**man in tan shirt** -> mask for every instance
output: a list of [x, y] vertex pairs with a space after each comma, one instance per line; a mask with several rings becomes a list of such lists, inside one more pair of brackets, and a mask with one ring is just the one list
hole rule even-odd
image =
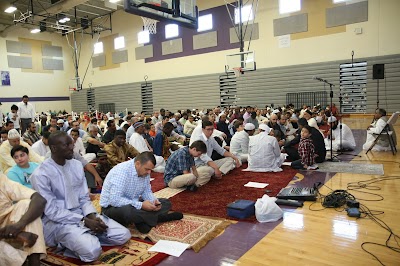
[[3, 142], [0, 147], [0, 169], [5, 175], [12, 166], [16, 165], [15, 161], [14, 160], [11, 156], [11, 149], [16, 146], [20, 145], [25, 147], [28, 148], [29, 152], [29, 161], [39, 163], [39, 164], [43, 162], [44, 158], [40, 156], [35, 152], [32, 150], [30, 145], [22, 140], [20, 135], [16, 129], [13, 129], [8, 132], [8, 140]]
[[[27, 265], [31, 266], [35, 265], [40, 266], [40, 258], [46, 256], [46, 248], [43, 233], [43, 228], [41, 220], [41, 216], [44, 210], [47, 201], [38, 193], [13, 181], [9, 180], [4, 174], [0, 173], [0, 265]], [[23, 263], [27, 260], [27, 264]]]
[[114, 137], [113, 141], [106, 145], [104, 148], [107, 154], [108, 161], [112, 167], [122, 162], [124, 162], [133, 158], [137, 156], [139, 153], [134, 147], [127, 143], [126, 142], [126, 133], [122, 130], [117, 130]]

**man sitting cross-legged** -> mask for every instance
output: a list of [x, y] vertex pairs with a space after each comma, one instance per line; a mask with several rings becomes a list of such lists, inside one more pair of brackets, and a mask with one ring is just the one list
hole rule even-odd
[[[207, 148], [204, 142], [199, 140], [192, 143], [189, 147], [185, 146], [176, 151], [171, 155], [167, 161], [164, 174], [164, 181], [167, 186], [173, 188], [187, 187], [190, 191], [196, 191], [197, 188], [196, 184], [201, 184], [205, 182], [200, 179], [195, 165], [194, 158], [199, 156], [207, 152]], [[208, 183], [209, 177], [203, 175], [202, 178], [206, 177]]]
[[46, 205], [46, 200], [38, 193], [33, 190], [7, 179], [8, 178], [0, 172], [0, 261], [0, 265], [17, 265], [40, 266], [40, 256], [44, 257], [46, 253], [46, 248], [43, 233], [42, 223], [40, 218]]
[[231, 153], [240, 158], [242, 162], [247, 162], [248, 160], [249, 146], [249, 137], [254, 135], [255, 131], [255, 126], [251, 123], [248, 122], [242, 131], [235, 133], [231, 140], [230, 151]]
[[100, 204], [102, 208], [102, 212], [109, 217], [114, 219], [120, 223], [126, 226], [134, 224], [141, 233], [148, 233], [157, 223], [180, 219], [183, 217], [182, 213], [175, 212], [167, 214], [171, 207], [171, 202], [167, 199], [157, 199], [153, 194], [151, 190], [150, 179], [150, 174], [156, 163], [155, 157], [152, 153], [147, 151], [140, 154], [133, 160], [118, 164], [110, 171], [105, 180], [100, 199]]
[[260, 124], [259, 129], [260, 129], [260, 133], [254, 136], [250, 137], [249, 144], [249, 148], [248, 167], [245, 171], [264, 172], [278, 172], [282, 171], [281, 166], [285, 159], [285, 156], [281, 154], [280, 148], [277, 139], [273, 136], [269, 136], [271, 129], [265, 124]]
[[[241, 163], [239, 159], [219, 145], [214, 138], [211, 137], [214, 130], [214, 126], [212, 122], [208, 121], [202, 121], [202, 134], [196, 139], [193, 141], [199, 140], [203, 141], [207, 147], [207, 152], [195, 160], [196, 165], [199, 176], [198, 180], [202, 182], [195, 183], [198, 187], [206, 184], [210, 180], [212, 175], [214, 174], [216, 178], [220, 179], [222, 176], [222, 174], [226, 174], [230, 171], [236, 167], [240, 167]], [[211, 158], [212, 152], [215, 150], [219, 154], [225, 157], [225, 158], [214, 161]]]
[[57, 247], [64, 252], [64, 256], [76, 257], [85, 262], [95, 261], [100, 255], [102, 251], [101, 245], [110, 246], [123, 244], [129, 240], [131, 236], [129, 230], [108, 217], [102, 216], [97, 213], [90, 200], [84, 173], [81, 163], [73, 158], [73, 140], [64, 132], [59, 131], [50, 135], [49, 144], [51, 151], [51, 157], [43, 162], [36, 170], [31, 177], [32, 186], [37, 191], [48, 201], [42, 218], [45, 237], [46, 245], [50, 247]]
[[32, 188], [31, 182], [30, 181], [30, 177], [33, 172], [38, 166], [38, 164], [33, 162], [29, 162], [29, 150], [25, 147], [18, 145], [11, 150], [11, 155], [14, 160], [16, 164], [9, 170], [7, 175], [9, 179], [27, 187]]
[[8, 140], [4, 141], [1, 145], [0, 148], [0, 170], [4, 172], [3, 173], [7, 174], [10, 168], [16, 164], [14, 160], [11, 156], [10, 154], [12, 148], [17, 146], [20, 145], [26, 147], [29, 151], [29, 161], [33, 162], [40, 163], [42, 162], [44, 158], [35, 153], [31, 148], [29, 144], [28, 144], [22, 140], [21, 139], [20, 135], [17, 130], [13, 129], [11, 129], [8, 133]]
[[118, 164], [124, 162], [137, 156], [139, 153], [134, 147], [127, 143], [126, 142], [126, 133], [122, 130], [117, 130], [115, 133], [113, 141], [105, 146], [104, 150], [107, 154], [108, 161], [111, 166], [112, 167], [113, 167]]
[[171, 155], [170, 148], [173, 152], [174, 151], [180, 148], [175, 144], [171, 144], [169, 140], [169, 138], [174, 128], [173, 124], [169, 122], [168, 122], [164, 124], [162, 131], [158, 132], [154, 140], [154, 154], [163, 157], [166, 161], [170, 156]]
[[[145, 151], [150, 151], [150, 150], [145, 140], [142, 135], [145, 131], [144, 123], [140, 122], [136, 122], [133, 126], [134, 126], [135, 131], [130, 138], [129, 143], [132, 146], [139, 152], [141, 153]], [[156, 160], [156, 165], [153, 171], [163, 173], [165, 168], [165, 161], [163, 157], [157, 155], [155, 156]]]

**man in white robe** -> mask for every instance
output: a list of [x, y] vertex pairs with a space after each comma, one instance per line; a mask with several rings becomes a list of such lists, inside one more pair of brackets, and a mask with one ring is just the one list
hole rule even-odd
[[250, 137], [249, 143], [249, 147], [248, 168], [244, 171], [265, 172], [278, 172], [282, 171], [281, 166], [285, 159], [285, 155], [281, 154], [280, 148], [277, 139], [269, 134], [271, 130], [266, 124], [259, 125], [260, 133], [255, 136]]
[[38, 141], [33, 144], [31, 148], [35, 152], [40, 156], [45, 157], [48, 152], [50, 152], [50, 149], [48, 145], [48, 139], [51, 133], [48, 131], [46, 132], [44, 132], [42, 138]]
[[[336, 117], [332, 116], [331, 115], [328, 119], [328, 124], [329, 122], [330, 127], [332, 127], [332, 148], [334, 151], [343, 150], [354, 150], [356, 146], [355, 140], [353, 134], [351, 130], [346, 124], [342, 124], [341, 122], [337, 121]], [[324, 139], [325, 143], [326, 150], [330, 150], [331, 141], [329, 137]], [[328, 134], [330, 136], [331, 131], [329, 129]], [[341, 133], [340, 130], [340, 126], [341, 128]]]
[[[374, 120], [374, 122], [368, 127], [367, 132], [367, 138], [365, 144], [364, 144], [362, 149], [367, 150], [371, 147], [381, 131], [382, 131], [387, 124], [388, 119], [386, 115], [386, 111], [383, 109], [377, 109], [375, 113]], [[375, 151], [389, 151], [391, 148], [389, 144], [389, 141], [388, 136], [385, 135], [380, 137], [380, 138], [375, 145], [372, 150]], [[397, 142], [396, 140], [395, 131], [393, 130], [393, 131], [395, 143], [395, 146]]]
[[[133, 125], [136, 132], [132, 134], [129, 140], [129, 144], [135, 148], [139, 153], [141, 153], [145, 151], [151, 151], [148, 147], [145, 140], [142, 135], [144, 134], [145, 128], [143, 122], [137, 122]], [[154, 155], [156, 159], [156, 165], [153, 171], [156, 172], [164, 173], [165, 167], [165, 161], [163, 157], [162, 156]]]
[[101, 246], [107, 246], [122, 245], [130, 239], [131, 235], [128, 229], [111, 219], [105, 216], [99, 215], [96, 211], [89, 198], [86, 181], [81, 163], [73, 158], [73, 140], [64, 132], [59, 131], [51, 135], [49, 139], [49, 144], [51, 151], [51, 158], [45, 160], [35, 171], [31, 177], [32, 186], [38, 192], [47, 200], [47, 202], [42, 219], [46, 246], [57, 247], [59, 251], [63, 251], [65, 256], [74, 257], [78, 258], [84, 262], [91, 262], [97, 260], [102, 251]]
[[241, 159], [242, 162], [247, 162], [248, 160], [249, 146], [249, 137], [254, 135], [255, 130], [255, 126], [251, 123], [246, 123], [244, 130], [243, 130], [239, 132], [235, 133], [231, 140], [230, 147], [230, 152]]

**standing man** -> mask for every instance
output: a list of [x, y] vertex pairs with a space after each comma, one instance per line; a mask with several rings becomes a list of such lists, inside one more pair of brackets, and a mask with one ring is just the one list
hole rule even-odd
[[35, 110], [34, 106], [30, 103], [29, 102], [29, 97], [26, 95], [24, 95], [21, 102], [17, 104], [18, 108], [18, 116], [20, 119], [21, 131], [21, 135], [28, 129], [30, 122], [34, 122], [35, 120]]
[[207, 152], [207, 148], [204, 142], [199, 140], [192, 143], [191, 147], [186, 146], [174, 152], [167, 161], [165, 169], [164, 178], [165, 185], [171, 188], [178, 188], [186, 186], [188, 190], [192, 191], [196, 191], [197, 189], [196, 183], [201, 184], [204, 182], [200, 179], [195, 165], [194, 158], [199, 156]]
[[121, 163], [114, 167], [108, 174], [103, 186], [100, 200], [100, 204], [102, 208], [102, 212], [109, 217], [113, 218], [124, 226], [128, 226], [134, 224], [141, 233], [148, 233], [157, 223], [182, 219], [183, 215], [179, 212], [167, 213], [171, 208], [171, 202], [167, 199], [157, 199], [153, 194], [151, 190], [150, 179], [150, 174], [156, 163], [155, 157], [152, 153], [147, 151], [140, 154], [133, 160]]
[[41, 164], [31, 177], [32, 186], [38, 192], [47, 200], [47, 202], [42, 219], [46, 245], [50, 247], [57, 246], [65, 251], [63, 256], [76, 257], [85, 262], [91, 262], [96, 260], [100, 255], [102, 251], [101, 245], [105, 246], [122, 245], [130, 239], [131, 235], [128, 229], [109, 218], [98, 214], [90, 201], [84, 174], [81, 163], [73, 158], [73, 140], [64, 132], [59, 131], [50, 135], [49, 144], [51, 151], [51, 157]]

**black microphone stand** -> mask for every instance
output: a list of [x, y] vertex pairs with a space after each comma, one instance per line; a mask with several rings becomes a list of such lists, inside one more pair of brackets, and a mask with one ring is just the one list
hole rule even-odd
[[[332, 134], [333, 136], [332, 122], [330, 125], [330, 137], [329, 135], [330, 141], [330, 159], [327, 160], [329, 161], [336, 162], [340, 162], [339, 161], [337, 157], [333, 155], [333, 143]], [[333, 103], [333, 88], [335, 85], [331, 83], [326, 80], [318, 78], [317, 80], [323, 82], [325, 83], [323, 84], [328, 84], [330, 87], [330, 109], [332, 109]], [[330, 110], [331, 112], [331, 116], [333, 115], [332, 112], [332, 110]]]
[[[339, 148], [337, 151], [337, 152], [336, 156], [345, 155], [347, 155], [357, 157], [361, 157], [361, 156], [353, 154], [345, 153], [344, 152], [342, 141], [342, 116], [339, 121], [339, 119], [337, 119], [339, 128], [339, 138], [340, 136], [339, 144]], [[339, 92], [339, 107], [340, 113], [342, 110], [342, 102], [343, 98], [340, 90]], [[332, 133], [332, 123], [331, 126], [331, 135]], [[333, 152], [332, 149], [332, 144], [331, 147], [331, 153]], [[331, 137], [331, 143], [332, 141], [332, 134]]]

